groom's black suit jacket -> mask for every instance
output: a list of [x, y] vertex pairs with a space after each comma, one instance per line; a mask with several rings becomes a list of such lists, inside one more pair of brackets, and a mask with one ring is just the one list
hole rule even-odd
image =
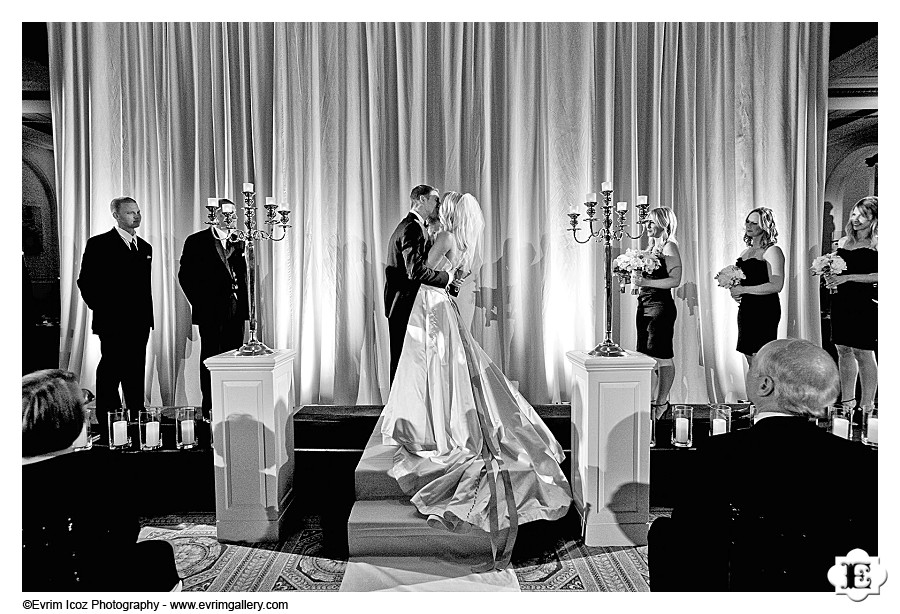
[[448, 272], [432, 270], [426, 266], [427, 256], [425, 233], [415, 214], [410, 212], [400, 223], [391, 235], [387, 251], [387, 265], [385, 271], [385, 285], [384, 292], [385, 312], [389, 323], [390, 345], [390, 381], [393, 382], [403, 345], [406, 329], [417, 292], [422, 284], [444, 287], [449, 283], [450, 277]]
[[443, 287], [449, 283], [450, 277], [448, 272], [431, 270], [426, 264], [427, 258], [425, 233], [416, 216], [411, 211], [400, 223], [391, 235], [387, 251], [387, 264], [385, 270], [385, 286], [384, 291], [385, 315], [390, 319], [397, 318], [407, 322], [416, 295], [421, 284]]

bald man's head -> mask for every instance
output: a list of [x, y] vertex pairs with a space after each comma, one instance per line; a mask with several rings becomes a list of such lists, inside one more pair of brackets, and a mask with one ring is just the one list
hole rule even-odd
[[758, 411], [771, 411], [794, 414], [819, 416], [823, 414], [824, 408], [835, 400], [839, 392], [839, 378], [837, 366], [831, 356], [822, 348], [805, 340], [795, 339], [780, 339], [768, 343], [759, 350], [748, 373], [747, 382], [747, 394], [756, 405]]

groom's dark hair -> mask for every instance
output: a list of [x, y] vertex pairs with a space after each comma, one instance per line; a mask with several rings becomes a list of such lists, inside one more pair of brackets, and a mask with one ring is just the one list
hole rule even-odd
[[423, 185], [418, 185], [413, 188], [410, 194], [411, 201], [417, 201], [420, 196], [428, 196], [432, 191], [436, 191], [436, 189], [430, 185], [422, 184]]

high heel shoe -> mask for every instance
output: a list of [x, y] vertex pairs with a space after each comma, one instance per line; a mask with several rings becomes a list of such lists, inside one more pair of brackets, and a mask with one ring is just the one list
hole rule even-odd
[[[669, 411], [670, 405], [669, 401], [662, 403], [651, 403], [651, 410], [654, 418], [659, 419]], [[657, 409], [662, 407], [666, 409], [659, 411]]]

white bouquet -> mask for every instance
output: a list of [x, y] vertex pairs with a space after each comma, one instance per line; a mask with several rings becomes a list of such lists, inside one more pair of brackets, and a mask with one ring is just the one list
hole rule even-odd
[[741, 280], [745, 279], [745, 275], [741, 269], [735, 265], [728, 265], [716, 274], [715, 278], [719, 286], [728, 289], [732, 288], [740, 284]]
[[[817, 275], [822, 276], [839, 274], [846, 270], [847, 266], [845, 260], [836, 254], [836, 252], [832, 252], [815, 258], [812, 263], [811, 268], [813, 275]], [[837, 288], [830, 288], [829, 291], [832, 294], [836, 292]]]
[[[660, 265], [659, 259], [655, 253], [650, 250], [643, 250], [628, 248], [626, 252], [616, 257], [613, 263], [613, 268], [614, 272], [619, 278], [620, 288], [620, 292], [624, 293], [625, 289], [625, 284], [632, 278], [644, 272], [649, 273], [657, 269]], [[639, 287], [632, 287], [632, 294], [639, 294]]]

